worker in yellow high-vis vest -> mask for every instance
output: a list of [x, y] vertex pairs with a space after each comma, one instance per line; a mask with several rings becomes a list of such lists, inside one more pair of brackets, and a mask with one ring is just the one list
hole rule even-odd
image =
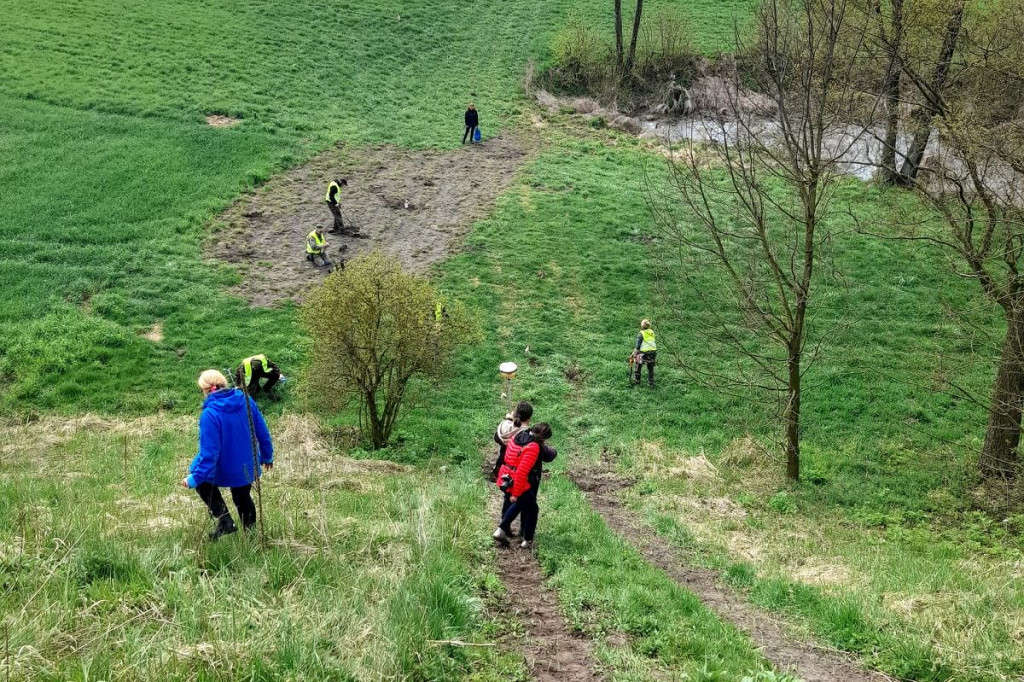
[[[270, 392], [281, 378], [280, 369], [263, 354], [258, 354], [244, 359], [235, 371], [235, 384], [240, 387], [244, 385], [249, 395], [257, 396], [261, 391], [267, 393], [269, 398], [274, 396]], [[261, 383], [265, 378], [265, 382]]]
[[634, 352], [638, 357], [635, 367], [634, 383], [640, 384], [642, 368], [646, 365], [647, 369], [648, 386], [654, 388], [654, 369], [656, 361], [657, 347], [654, 332], [651, 328], [650, 320], [645, 319], [640, 322], [640, 331], [637, 336]]
[[322, 227], [317, 227], [307, 235], [306, 242], [306, 259], [316, 265], [321, 265], [329, 268], [333, 265], [328, 256], [326, 250], [329, 245], [324, 235]]
[[336, 178], [329, 183], [325, 197], [325, 199], [333, 218], [333, 226], [330, 233], [342, 233], [345, 229], [342, 214], [340, 208], [340, 203], [341, 187], [347, 186], [347, 179], [341, 178]]

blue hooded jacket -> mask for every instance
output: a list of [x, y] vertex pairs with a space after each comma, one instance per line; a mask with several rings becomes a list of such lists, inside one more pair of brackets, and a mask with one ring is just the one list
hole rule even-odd
[[[239, 389], [221, 390], [213, 392], [205, 399], [199, 421], [199, 451], [190, 466], [187, 481], [190, 489], [207, 482], [219, 487], [239, 487], [251, 484], [254, 480], [253, 469], [256, 468], [255, 477], [260, 475], [259, 467], [254, 467], [250, 435], [244, 395]], [[253, 422], [259, 446], [259, 464], [273, 463], [273, 448], [267, 426], [255, 402], [250, 398]]]

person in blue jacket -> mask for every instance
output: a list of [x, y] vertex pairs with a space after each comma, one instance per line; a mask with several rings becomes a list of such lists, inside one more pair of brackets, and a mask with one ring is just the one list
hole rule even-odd
[[[239, 389], [229, 388], [227, 380], [221, 372], [211, 369], [201, 373], [198, 380], [199, 387], [205, 397], [199, 421], [199, 451], [189, 467], [189, 475], [180, 481], [183, 487], [195, 489], [217, 523], [209, 537], [213, 540], [238, 530], [220, 492], [219, 487], [229, 487], [243, 527], [248, 530], [255, 526], [257, 519], [256, 508], [250, 493], [252, 484], [261, 473], [254, 463], [245, 396]], [[254, 400], [249, 398], [254, 426], [259, 448], [258, 461], [268, 471], [273, 467], [273, 448], [268, 428]]]

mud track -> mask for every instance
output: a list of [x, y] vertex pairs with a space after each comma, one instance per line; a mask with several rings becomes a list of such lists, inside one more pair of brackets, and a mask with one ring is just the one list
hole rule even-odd
[[624, 539], [636, 548], [647, 561], [661, 569], [676, 582], [692, 592], [707, 606], [725, 620], [747, 633], [761, 652], [778, 670], [792, 673], [806, 682], [889, 682], [893, 679], [879, 672], [864, 670], [850, 657], [841, 652], [791, 638], [779, 621], [748, 603], [743, 595], [722, 585], [718, 572], [690, 565], [680, 551], [642, 526], [629, 511], [622, 506], [614, 493], [632, 484], [605, 472], [577, 471], [568, 475], [584, 494], [594, 510]]
[[[514, 137], [501, 137], [449, 151], [412, 151], [391, 146], [380, 146], [357, 150], [341, 147], [326, 151], [304, 164], [274, 177], [251, 194], [243, 196], [212, 222], [213, 231], [206, 245], [206, 255], [212, 262], [225, 261], [235, 266], [244, 281], [230, 291], [257, 306], [268, 306], [283, 300], [300, 300], [304, 289], [321, 281], [327, 272], [305, 261], [305, 237], [316, 225], [329, 229], [334, 223], [324, 200], [328, 180], [337, 177], [349, 180], [340, 197], [345, 223], [357, 226], [364, 238], [327, 234], [330, 258], [336, 262], [377, 247], [399, 258], [407, 268], [421, 272], [456, 249], [474, 222], [487, 216], [499, 195], [510, 185], [527, 156], [527, 142]], [[339, 253], [340, 246], [348, 246], [346, 254]]]
[[498, 550], [498, 565], [500, 578], [506, 587], [509, 615], [522, 623], [525, 633], [522, 644], [523, 654], [535, 680], [539, 682], [597, 682], [605, 678], [597, 674], [592, 642], [586, 635], [571, 630], [565, 621], [559, 608], [556, 593], [544, 584], [544, 576], [539, 564], [531, 551], [522, 550], [515, 546]]
[[[501, 603], [501, 612], [522, 624], [525, 633], [516, 643], [521, 650], [533, 677], [538, 682], [598, 682], [605, 679], [597, 673], [593, 642], [586, 635], [572, 630], [566, 622], [558, 605], [557, 594], [544, 584], [545, 577], [533, 551], [519, 549], [516, 541], [509, 548], [498, 546], [497, 561], [499, 576], [507, 591]], [[482, 472], [485, 479], [491, 480], [491, 460], [485, 459], [482, 463]], [[496, 495], [489, 506], [493, 518], [497, 518], [500, 507]], [[486, 451], [485, 458], [493, 458], [493, 452]], [[518, 521], [512, 527], [518, 529]]]

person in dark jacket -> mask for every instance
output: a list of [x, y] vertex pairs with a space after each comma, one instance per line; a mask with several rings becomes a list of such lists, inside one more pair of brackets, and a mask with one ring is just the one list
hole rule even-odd
[[[506, 414], [505, 419], [499, 423], [494, 435], [494, 441], [499, 446], [498, 455], [491, 471], [491, 478], [495, 480], [499, 478], [500, 470], [503, 464], [508, 444], [517, 434], [528, 429], [533, 412], [533, 405], [526, 401], [521, 401], [516, 406], [513, 412]], [[553, 461], [557, 455], [557, 450], [545, 443], [540, 443], [541, 459], [545, 462]], [[501, 515], [503, 518], [511, 503], [505, 494], [503, 501]]]
[[475, 143], [475, 134], [479, 124], [478, 113], [473, 103], [470, 102], [464, 116], [465, 130], [462, 142], [464, 145], [468, 137], [470, 143]]
[[505, 417], [498, 425], [493, 437], [494, 441], [498, 446], [498, 455], [492, 470], [491, 476], [494, 480], [498, 477], [500, 469], [504, 462], [504, 458], [508, 444], [519, 432], [529, 428], [529, 423], [533, 413], [533, 405], [526, 401], [521, 401], [516, 406], [513, 412], [507, 413]]
[[250, 493], [252, 484], [261, 473], [256, 461], [266, 470], [273, 468], [273, 447], [267, 426], [254, 400], [249, 399], [253, 423], [258, 444], [258, 453], [254, 459], [245, 396], [240, 390], [229, 388], [227, 380], [218, 370], [206, 370], [199, 377], [198, 384], [205, 397], [199, 421], [199, 451], [189, 467], [189, 474], [181, 482], [183, 487], [195, 489], [217, 524], [209, 537], [214, 540], [238, 530], [219, 491], [219, 487], [228, 487], [244, 528], [248, 530], [255, 526], [257, 519], [256, 508]]
[[553, 435], [548, 424], [540, 423], [517, 434], [507, 446], [505, 460], [496, 483], [505, 493], [510, 504], [492, 537], [497, 541], [507, 545], [511, 536], [511, 523], [521, 514], [523, 537], [520, 547], [529, 550], [533, 545], [539, 514], [537, 496], [545, 461], [553, 461], [556, 455], [555, 451], [549, 449], [545, 455], [542, 451], [542, 446]]

